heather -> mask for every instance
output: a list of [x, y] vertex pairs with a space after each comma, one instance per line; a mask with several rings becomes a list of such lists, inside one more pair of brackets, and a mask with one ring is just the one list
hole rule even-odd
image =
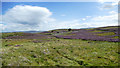
[[0, 57], [1, 62], [2, 60], [2, 65], [5, 66], [118, 66], [119, 62], [120, 64], [118, 57], [120, 54], [119, 50], [118, 52], [119, 37], [118, 28], [116, 27], [99, 27], [101, 28], [85, 29], [70, 29], [72, 30], [64, 29], [59, 29], [48, 31], [37, 33], [22, 33], [18, 32], [14, 33], [3, 33], [1, 41], [2, 41], [2, 45], [0, 50], [0, 54], [2, 54]]

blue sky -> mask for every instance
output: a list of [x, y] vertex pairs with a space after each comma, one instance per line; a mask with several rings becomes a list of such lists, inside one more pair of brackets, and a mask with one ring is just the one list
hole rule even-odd
[[[97, 7], [101, 6], [101, 3], [95, 2], [3, 2], [2, 4], [3, 8], [2, 6], [2, 12], [4, 15], [7, 10], [12, 8], [17, 5], [28, 5], [37, 6], [44, 7], [48, 8], [51, 12], [53, 12], [52, 18], [53, 17], [54, 17], [58, 19], [63, 20], [63, 19], [66, 20], [79, 18], [89, 16], [104, 15], [108, 14], [108, 12], [106, 11], [110, 11], [109, 10], [105, 11], [107, 10], [102, 11], [99, 11], [101, 10]], [[61, 17], [61, 15], [65, 15], [68, 17]]]
[[[116, 3], [109, 2], [109, 3], [91, 2], [3, 2], [2, 5], [2, 15], [1, 15], [3, 18], [2, 25], [4, 29], [2, 30], [5, 31], [21, 31], [38, 30], [50, 30], [55, 29], [70, 28], [74, 28], [78, 29], [80, 28], [97, 27], [108, 26], [117, 25], [117, 21], [116, 23], [117, 18], [112, 18], [115, 17], [117, 14], [117, 7]], [[29, 19], [32, 19], [36, 21], [36, 23], [34, 23], [34, 21], [30, 23], [25, 15], [28, 13], [28, 17], [33, 16], [35, 16], [33, 19], [32, 17]], [[44, 20], [39, 19], [41, 18], [36, 19], [38, 18], [34, 15], [36, 11], [37, 11], [39, 16], [37, 17], [40, 17], [46, 19]], [[47, 15], [48, 13], [48, 16], [42, 17], [39, 15], [42, 15], [42, 12], [46, 14]], [[35, 26], [31, 25], [31, 26], [28, 24], [35, 24], [40, 26]], [[23, 10], [28, 12], [25, 13], [20, 8], [24, 8]], [[30, 7], [28, 9], [23, 7], [28, 6]], [[47, 9], [44, 11], [41, 9], [43, 8]], [[26, 19], [24, 20], [26, 21], [22, 21], [22, 18]], [[113, 19], [109, 21], [106, 20], [109, 20], [109, 18]], [[30, 11], [33, 13], [30, 13], [29, 14], [29, 9]], [[10, 26], [10, 24], [14, 25], [15, 26]], [[35, 9], [34, 9], [35, 5], [37, 8]], [[20, 18], [21, 21], [17, 20]], [[98, 23], [102, 23], [102, 25], [100, 24]], [[31, 8], [32, 9], [34, 10], [31, 10], [30, 9]], [[44, 22], [47, 21], [47, 23]], [[13, 17], [12, 19], [10, 18]], [[40, 9], [38, 10], [36, 9]], [[19, 7], [16, 7], [17, 6]], [[16, 9], [13, 9], [14, 8]], [[43, 22], [40, 22], [41, 21]]]

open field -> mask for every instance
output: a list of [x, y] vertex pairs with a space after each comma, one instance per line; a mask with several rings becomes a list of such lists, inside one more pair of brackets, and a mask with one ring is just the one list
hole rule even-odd
[[38, 33], [24, 33], [20, 32], [8, 33], [4, 33], [3, 32], [1, 42], [2, 40], [2, 45], [0, 51], [0, 52], [2, 55], [0, 58], [1, 61], [3, 66], [118, 66], [118, 65], [120, 62], [118, 58], [119, 55], [120, 57], [120, 52], [117, 50], [119, 49], [118, 45], [120, 42], [119, 43], [119, 38], [118, 27], [105, 27], [103, 28], [85, 29], [73, 29], [69, 31], [67, 30], [69, 29], [62, 29], [54, 30]]

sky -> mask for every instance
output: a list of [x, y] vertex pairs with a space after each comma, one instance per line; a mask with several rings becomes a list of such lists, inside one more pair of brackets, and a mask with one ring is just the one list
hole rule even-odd
[[2, 2], [2, 13], [0, 16], [1, 18], [2, 16], [2, 20], [0, 20], [0, 31], [6, 32], [19, 31], [46, 31], [56, 29], [66, 29], [70, 28], [77, 29], [84, 28], [99, 27], [110, 26], [114, 26], [118, 25], [118, 3], [116, 2], [105, 2], [99, 1], [101, 2]]

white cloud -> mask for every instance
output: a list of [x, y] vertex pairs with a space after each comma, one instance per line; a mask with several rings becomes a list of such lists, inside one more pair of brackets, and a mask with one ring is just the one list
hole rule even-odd
[[[2, 27], [4, 27], [4, 31], [24, 31], [35, 30], [39, 30], [37, 31], [42, 30], [50, 30], [54, 29], [69, 28], [80, 28], [82, 27], [79, 20], [62, 21], [61, 22], [56, 20], [57, 19], [54, 19], [50, 17], [52, 14], [47, 8], [35, 6], [23, 5], [24, 6], [18, 5], [8, 10], [3, 16], [3, 21], [5, 25]], [[61, 15], [64, 16], [66, 15]]]
[[12, 31], [15, 30], [19, 31], [20, 30], [40, 30], [44, 27], [45, 27], [43, 24], [55, 21], [56, 20], [50, 17], [52, 14], [47, 8], [43, 7], [34, 6], [24, 5], [18, 5], [14, 7], [13, 8], [8, 10], [3, 16], [3, 22], [5, 22], [5, 23], [8, 27], [6, 28]]
[[118, 7], [117, 4], [118, 6], [117, 1], [114, 5], [114, 3], [103, 3], [102, 6], [98, 7], [100, 10], [111, 9], [117, 8], [116, 9], [116, 11]]
[[114, 8], [114, 6], [110, 4], [106, 4], [102, 6], [102, 9], [109, 9]]
[[48, 30], [49, 27], [49, 30], [57, 29], [70, 28], [81, 28], [79, 27], [81, 26], [78, 27], [79, 24], [80, 26], [80, 21], [81, 20], [71, 20], [69, 21], [57, 21], [52, 23], [46, 24], [48, 27], [46, 30]]
[[[59, 22], [56, 24], [53, 23], [52, 29], [53, 28], [59, 29], [64, 28], [78, 28], [76, 29], [83, 28], [96, 27], [110, 26], [117, 26], [118, 24], [118, 13], [114, 11], [110, 11], [109, 14], [109, 15], [102, 16], [92, 17], [90, 15], [90, 20], [89, 18], [87, 22], [81, 22], [80, 20], [76, 20], [70, 21]], [[86, 18], [82, 18], [86, 20], [87, 19], [87, 15]]]
[[119, 0], [98, 0], [98, 2], [102, 3], [107, 2], [119, 2]]
[[119, 2], [115, 2], [111, 4], [114, 6], [119, 4], [117, 3]]
[[0, 23], [0, 32], [1, 32], [6, 28], [5, 25]]
[[100, 2], [102, 6], [99, 7], [100, 10], [109, 9], [111, 9], [117, 7], [118, 5], [119, 0], [98, 0], [99, 4]]
[[108, 12], [111, 14], [116, 14], [118, 12], [112, 11]]
[[[118, 13], [117, 12], [114, 12], [112, 11], [110, 12], [111, 14], [107, 16], [98, 16], [93, 18], [91, 18], [91, 20], [89, 22], [86, 22], [86, 23], [82, 23], [85, 24], [86, 26], [90, 26], [90, 27], [115, 26], [118, 25]], [[111, 12], [112, 12], [112, 13]]]
[[0, 26], [0, 32], [2, 32], [3, 27], [1, 23]]
[[83, 18], [82, 20], [85, 21], [87, 19]]
[[[57, 27], [62, 28], [79, 28], [77, 29], [82, 28], [96, 27], [110, 26], [117, 26], [118, 24], [118, 13], [114, 11], [110, 11], [109, 14], [109, 15], [102, 16], [92, 17], [90, 15], [90, 20], [89, 18], [87, 22], [82, 22], [79, 20], [67, 21], [59, 23], [61, 24], [56, 25], [56, 29]], [[84, 17], [83, 20], [86, 20], [87, 19], [87, 15], [85, 19]], [[89, 16], [88, 15], [88, 17], [89, 17]]]
[[86, 17], [81, 19], [84, 21], [85, 21], [89, 19], [90, 18], [92, 17], [90, 16], [86, 16]]

